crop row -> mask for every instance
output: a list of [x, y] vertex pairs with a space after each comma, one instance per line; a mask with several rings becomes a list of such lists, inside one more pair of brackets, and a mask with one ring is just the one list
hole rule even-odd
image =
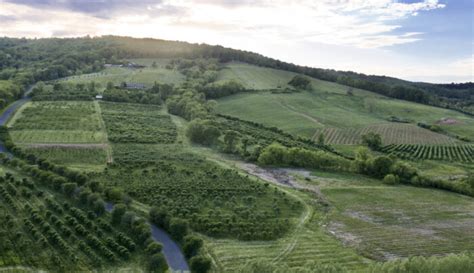
[[313, 138], [317, 139], [320, 134], [324, 135], [327, 144], [338, 144], [353, 145], [362, 143], [362, 135], [371, 132], [377, 133], [381, 135], [384, 144], [401, 144], [405, 143], [414, 144], [452, 144], [456, 140], [450, 137], [423, 129], [411, 124], [378, 124], [360, 128], [347, 128], [343, 129], [339, 128], [330, 128], [318, 129], [315, 133]]
[[474, 162], [474, 145], [430, 145], [396, 144], [392, 144], [386, 146], [382, 148], [382, 151], [386, 153], [391, 154], [404, 159], [414, 159], [437, 160], [443, 160], [459, 162]]

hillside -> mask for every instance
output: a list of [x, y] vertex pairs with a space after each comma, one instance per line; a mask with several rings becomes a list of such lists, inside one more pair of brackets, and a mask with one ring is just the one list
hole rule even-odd
[[[446, 100], [427, 91], [436, 85], [405, 82], [397, 79], [296, 66], [251, 53], [214, 46], [159, 40], [107, 36], [99, 38], [53, 39], [0, 39], [0, 49], [12, 56], [2, 67], [3, 86], [32, 86], [30, 94], [3, 111], [0, 133], [0, 218], [0, 268], [32, 270], [65, 271], [209, 272], [262, 272], [262, 268], [277, 272], [389, 273], [402, 272], [407, 267], [427, 269], [447, 268], [454, 273], [473, 269], [474, 195], [474, 119], [445, 92]], [[439, 85], [436, 90], [466, 90], [470, 85], [456, 87]], [[18, 96], [11, 89], [6, 102], [15, 101]], [[457, 110], [438, 107], [455, 105]]]
[[[422, 144], [446, 144], [458, 142], [454, 138], [417, 127], [416, 123], [436, 124], [449, 133], [467, 138], [474, 135], [474, 119], [466, 115], [450, 110], [393, 99], [377, 94], [333, 83], [311, 78], [312, 90], [289, 94], [275, 94], [271, 92], [267, 92], [237, 95], [220, 99], [217, 110], [218, 112], [262, 123], [268, 126], [275, 126], [306, 137], [315, 139], [318, 134], [323, 132], [329, 144], [359, 144], [361, 140], [361, 135], [368, 131], [376, 131], [382, 133], [382, 139], [385, 144], [399, 143]], [[228, 64], [221, 71], [218, 79], [234, 80], [254, 85], [250, 89], [265, 90], [283, 88], [295, 74], [282, 71], [243, 64]], [[407, 123], [388, 122], [392, 117], [407, 121]], [[453, 123], [442, 122], [448, 119]], [[350, 88], [352, 94], [347, 94]]]

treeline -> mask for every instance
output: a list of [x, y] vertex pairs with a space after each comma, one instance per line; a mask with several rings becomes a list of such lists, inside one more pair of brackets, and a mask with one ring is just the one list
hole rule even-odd
[[[0, 38], [0, 80], [10, 80], [18, 86], [25, 86], [38, 81], [46, 81], [77, 74], [90, 73], [102, 69], [104, 63], [116, 63], [126, 58], [162, 57], [171, 58], [189, 58], [194, 60], [181, 61], [169, 65], [177, 68], [189, 78], [199, 78], [202, 86], [215, 80], [219, 62], [241, 61], [251, 64], [294, 72], [320, 79], [344, 84], [352, 87], [364, 89], [394, 98], [429, 104], [458, 110], [473, 114], [474, 110], [469, 106], [473, 103], [472, 94], [472, 84], [466, 84], [457, 86], [449, 85], [437, 85], [425, 83], [414, 83], [390, 77], [369, 75], [359, 73], [307, 67], [284, 62], [251, 52], [210, 45], [152, 39], [138, 39], [126, 37], [106, 36], [94, 38], [89, 37], [60, 39], [55, 38], [30, 40], [26, 39], [20, 39]], [[203, 58], [215, 60], [213, 65], [208, 62], [200, 63]], [[201, 74], [207, 74], [203, 78]]]

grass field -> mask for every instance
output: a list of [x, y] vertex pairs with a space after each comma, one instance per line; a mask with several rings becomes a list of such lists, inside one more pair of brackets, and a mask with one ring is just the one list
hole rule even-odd
[[106, 140], [106, 136], [101, 124], [101, 118], [95, 102], [66, 102], [59, 101], [55, 102], [30, 102], [23, 106], [8, 125], [11, 129], [10, 131], [13, 141], [19, 144], [52, 143], [104, 143]]
[[[100, 72], [69, 77], [61, 80], [76, 83], [86, 83], [94, 81], [104, 88], [109, 81], [117, 85], [123, 82], [127, 82], [142, 83], [149, 87], [153, 86], [154, 82], [161, 83], [172, 84], [177, 85], [184, 82], [185, 78], [179, 71], [166, 69], [165, 67], [169, 60], [165, 59], [133, 59], [132, 61], [138, 64], [142, 64], [147, 66], [146, 68], [138, 69], [134, 69], [115, 67], [107, 68]], [[156, 62], [157, 66], [156, 68], [151, 67], [153, 62]]]
[[35, 155], [38, 157], [46, 159], [51, 162], [60, 165], [65, 165], [72, 169], [83, 171], [102, 171], [106, 164], [107, 160], [107, 147], [103, 146], [92, 147], [72, 146], [59, 146], [32, 146], [26, 147], [26, 151]]
[[220, 99], [216, 110], [220, 113], [258, 122], [268, 126], [274, 126], [295, 134], [314, 139], [320, 132], [326, 133], [329, 144], [360, 144], [360, 134], [364, 132], [373, 131], [381, 133], [385, 143], [425, 143], [438, 144], [453, 143], [456, 139], [420, 128], [413, 124], [404, 124], [389, 122], [388, 117], [395, 116], [411, 120], [415, 123], [422, 122], [433, 124], [445, 117], [456, 119], [460, 123], [449, 125], [439, 125], [446, 131], [468, 137], [474, 135], [474, 119], [453, 111], [380, 97], [375, 95], [369, 96], [357, 94], [350, 96], [331, 91], [329, 86], [328, 89], [315, 89], [314, 91], [289, 94], [274, 94], [267, 92], [248, 94], [240, 94]]
[[[407, 257], [413, 255], [444, 255], [448, 253], [458, 253], [464, 251], [474, 251], [474, 238], [469, 235], [474, 233], [474, 216], [472, 212], [474, 208], [474, 200], [468, 197], [443, 191], [402, 186], [385, 186], [376, 181], [367, 183], [367, 178], [360, 179], [354, 178], [338, 178], [318, 183], [323, 193], [328, 199], [333, 208], [328, 219], [329, 230], [339, 238], [348, 244], [357, 248], [361, 253], [376, 259], [392, 259], [398, 257]], [[317, 183], [321, 179], [315, 179]]]

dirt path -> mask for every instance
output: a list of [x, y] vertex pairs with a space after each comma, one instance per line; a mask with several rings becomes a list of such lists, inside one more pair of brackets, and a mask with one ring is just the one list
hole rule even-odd
[[[288, 188], [306, 191], [308, 191], [314, 194], [319, 201], [323, 202], [327, 202], [317, 186], [303, 185], [297, 182], [297, 181], [293, 176], [289, 174], [288, 169], [277, 169], [263, 168], [251, 163], [238, 163], [237, 166], [241, 169], [250, 174], [270, 183]], [[292, 233], [293, 233], [293, 237], [287, 245], [280, 252], [276, 257], [271, 260], [274, 262], [280, 261], [291, 253], [301, 239], [302, 229], [304, 229], [304, 225], [308, 222], [313, 212], [313, 207], [300, 197], [294, 193], [281, 189], [285, 192], [301, 202], [304, 207], [304, 211]]]
[[279, 101], [278, 103], [283, 107], [300, 116], [312, 122], [317, 124], [319, 126], [325, 126], [320, 121], [313, 117], [305, 113], [301, 112], [300, 112], [292, 106], [282, 103], [284, 102]]
[[263, 168], [251, 163], [242, 163], [237, 165], [240, 168], [251, 174], [271, 183], [282, 186], [300, 190], [308, 191], [314, 193], [319, 200], [325, 202], [327, 201], [324, 196], [321, 192], [318, 186], [309, 185], [305, 185], [298, 182], [290, 172], [301, 172], [305, 177], [309, 177], [309, 172], [290, 169], [280, 168]]
[[65, 143], [33, 143], [35, 144], [30, 144], [24, 145], [30, 148], [52, 148], [56, 147], [61, 148], [79, 148], [77, 149], [84, 148], [102, 148], [106, 149], [110, 146], [109, 145], [105, 143], [94, 144], [88, 143], [83, 144], [77, 143], [79, 144]]
[[[99, 118], [99, 123], [100, 121], [101, 128], [104, 133], [105, 139], [105, 143], [108, 143], [108, 136], [106, 128], [105, 123], [102, 117], [102, 113], [101, 108], [98, 102], [99, 101], [94, 101], [94, 105], [98, 114]], [[106, 151], [107, 159], [107, 163], [113, 163], [113, 153], [112, 149], [110, 145], [106, 144], [107, 145], [105, 149]]]

